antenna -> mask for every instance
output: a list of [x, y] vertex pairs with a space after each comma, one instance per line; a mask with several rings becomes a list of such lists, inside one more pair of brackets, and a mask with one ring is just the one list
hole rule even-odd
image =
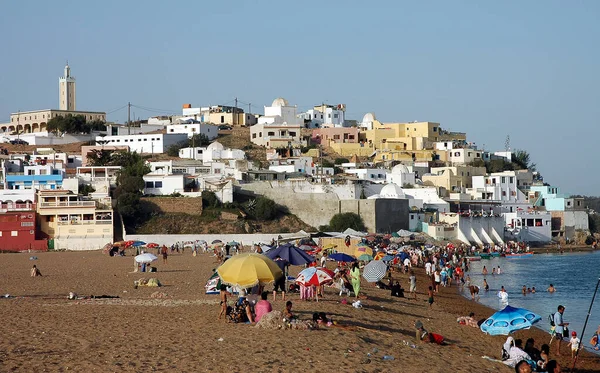
[[510, 151], [510, 135], [508, 135], [506, 136], [505, 145], [505, 151], [508, 152]]

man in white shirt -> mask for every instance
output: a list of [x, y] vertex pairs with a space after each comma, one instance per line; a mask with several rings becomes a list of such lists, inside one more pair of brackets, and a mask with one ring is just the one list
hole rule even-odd
[[507, 305], [508, 303], [508, 294], [505, 289], [503, 285], [498, 293], [498, 296], [502, 305]]
[[322, 253], [324, 254], [322, 255], [320, 260], [321, 266], [322, 267], [326, 267], [327, 254], [326, 253]]
[[429, 277], [431, 274], [432, 265], [430, 261], [427, 261], [425, 265], [426, 273]]

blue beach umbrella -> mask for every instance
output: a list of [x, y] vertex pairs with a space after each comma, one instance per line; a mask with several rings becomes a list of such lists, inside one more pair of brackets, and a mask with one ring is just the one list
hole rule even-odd
[[357, 260], [353, 257], [347, 254], [343, 253], [334, 253], [329, 256], [330, 259], [340, 262], [353, 262]]
[[541, 320], [540, 316], [528, 310], [521, 308], [517, 308], [507, 305], [505, 308], [497, 312], [484, 321], [479, 328], [485, 333], [491, 335], [507, 335], [515, 331], [525, 329], [529, 329], [532, 325]]
[[292, 265], [301, 265], [309, 263], [314, 262], [315, 258], [311, 256], [304, 251], [293, 245], [285, 244], [287, 245], [282, 245], [265, 253], [266, 256], [272, 259], [274, 259], [278, 256], [287, 261]]
[[146, 245], [146, 243], [142, 241], [134, 241], [131, 245], [131, 246], [136, 247], [138, 247]]
[[394, 260], [394, 256], [390, 255], [385, 255], [381, 260], [385, 262], [393, 261]]

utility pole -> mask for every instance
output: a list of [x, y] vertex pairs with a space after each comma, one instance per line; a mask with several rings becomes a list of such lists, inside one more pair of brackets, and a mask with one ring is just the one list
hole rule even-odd
[[233, 124], [235, 127], [236, 121], [237, 112], [238, 106], [238, 100], [236, 96], [235, 101], [235, 107], [233, 115]]
[[130, 116], [131, 104], [132, 103], [128, 102], [128, 119], [127, 123], [128, 127], [128, 135], [132, 134], [131, 133], [131, 125]]
[[194, 134], [192, 137], [192, 147], [193, 159], [196, 160], [195, 142]]

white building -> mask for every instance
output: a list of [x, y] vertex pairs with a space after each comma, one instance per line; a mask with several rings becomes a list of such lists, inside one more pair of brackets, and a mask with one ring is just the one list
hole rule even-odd
[[258, 123], [250, 128], [251, 143], [269, 148], [281, 148], [300, 147], [306, 144], [301, 135], [301, 131], [304, 126], [296, 114], [297, 110], [297, 106], [290, 106], [286, 99], [280, 98], [276, 98], [270, 107], [265, 106], [265, 115], [258, 119]]
[[340, 104], [335, 106], [323, 104], [315, 107], [303, 113], [300, 113], [298, 116], [304, 123], [307, 128], [317, 128], [340, 127], [344, 127], [346, 123], [345, 118], [345, 111], [346, 109], [344, 104]]
[[226, 148], [219, 142], [215, 141], [206, 147], [184, 148], [180, 149], [179, 154], [179, 158], [201, 160], [206, 163], [223, 160], [242, 160], [246, 159], [245, 151], [238, 149], [232, 149]]
[[[494, 173], [484, 176], [472, 176], [473, 188], [467, 188], [467, 193], [473, 196], [474, 199], [489, 200], [507, 202], [527, 202], [527, 196], [519, 190], [518, 179], [518, 174], [514, 171], [502, 171], [504, 172]], [[519, 177], [526, 179], [526, 173], [519, 173]]]
[[347, 174], [354, 175], [357, 179], [362, 180], [369, 181], [375, 183], [385, 183], [387, 178], [387, 171], [383, 169], [371, 168], [357, 168], [353, 169], [346, 169], [344, 172]]
[[176, 124], [171, 124], [166, 126], [166, 130], [168, 134], [186, 134], [190, 138], [198, 134], [203, 134], [207, 136], [210, 141], [218, 137], [218, 126], [210, 124], [197, 122], [192, 119], [181, 118], [176, 121]]
[[96, 137], [96, 146], [105, 145], [123, 145], [128, 146], [131, 152], [155, 154], [160, 154], [165, 152], [172, 145], [188, 140], [187, 134], [167, 134], [155, 133], [153, 134], [125, 135], [113, 136], [100, 136]]
[[371, 130], [374, 128], [374, 124], [377, 120], [375, 114], [371, 112], [369, 112], [364, 115], [362, 120], [359, 125], [362, 131], [363, 130]]
[[440, 212], [450, 212], [450, 204], [438, 196], [437, 191], [435, 187], [430, 187], [428, 188], [403, 188], [403, 191], [407, 198], [411, 198], [417, 200], [421, 200], [424, 204], [419, 208], [428, 209], [434, 209]]
[[311, 176], [334, 176], [334, 168], [330, 167], [320, 167], [320, 165], [314, 163], [312, 157], [290, 157], [278, 160], [272, 160], [268, 170], [280, 173], [300, 173]]
[[505, 240], [510, 240], [520, 242], [525, 242], [546, 243], [552, 241], [552, 217], [550, 212], [544, 211], [522, 210], [503, 214], [507, 225], [505, 233]]
[[416, 182], [415, 173], [410, 171], [408, 167], [402, 164], [398, 164], [392, 168], [391, 172], [386, 174], [386, 183], [393, 183], [401, 187], [405, 185], [409, 184], [414, 186]]

